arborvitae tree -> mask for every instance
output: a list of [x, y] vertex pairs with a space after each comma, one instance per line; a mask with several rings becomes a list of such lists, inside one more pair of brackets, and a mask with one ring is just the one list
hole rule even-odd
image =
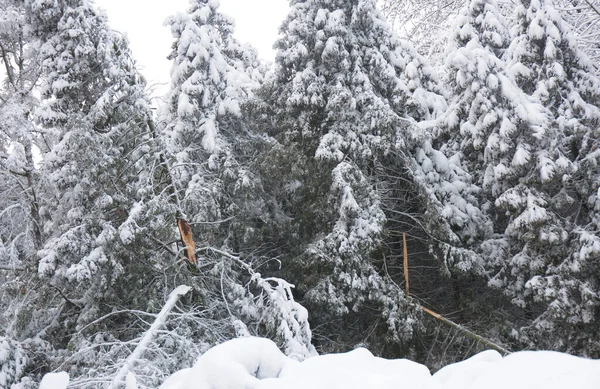
[[165, 119], [168, 150], [175, 156], [172, 172], [179, 186], [181, 204], [194, 226], [194, 232], [206, 235], [213, 234], [210, 244], [240, 252], [252, 229], [249, 224], [259, 222], [263, 212], [260, 196], [261, 183], [249, 165], [255, 153], [252, 142], [258, 143], [256, 137], [249, 131], [242, 115], [242, 103], [252, 96], [262, 77], [262, 67], [253, 49], [239, 44], [233, 37], [233, 22], [226, 16], [217, 11], [218, 1], [194, 1], [188, 14], [180, 14], [169, 21], [173, 34], [176, 38], [171, 56], [173, 61], [172, 76], [172, 85]]
[[[101, 365], [115, 355], [123, 355], [124, 349], [114, 354], [115, 347], [100, 358], [97, 351], [106, 340], [127, 340], [139, 332], [115, 317], [103, 322], [97, 328], [110, 329], [110, 335], [89, 337], [90, 332], [80, 331], [119, 305], [128, 309], [147, 309], [148, 300], [162, 300], [163, 288], [151, 288], [152, 265], [166, 263], [147, 249], [156, 244], [149, 238], [128, 241], [127, 222], [139, 211], [138, 172], [147, 169], [152, 158], [152, 146], [147, 126], [150, 112], [144, 90], [144, 82], [136, 71], [124, 38], [116, 32], [109, 30], [105, 18], [86, 1], [49, 3], [28, 1], [22, 9], [24, 33], [20, 35], [21, 55], [26, 55], [24, 62], [11, 62], [21, 66], [32, 63], [31, 71], [40, 81], [41, 104], [34, 100], [25, 115], [14, 116], [30, 124], [20, 127], [38, 135], [39, 162], [30, 162], [27, 174], [39, 170], [45, 203], [38, 202], [37, 216], [41, 239], [32, 239], [37, 255], [31, 256], [25, 268], [33, 270], [4, 286], [14, 297], [5, 312], [8, 324], [6, 334], [21, 342], [29, 344], [35, 358], [31, 358], [32, 376], [44, 372], [38, 366], [52, 367], [75, 354], [68, 362], [75, 376], [82, 374], [81, 368]], [[87, 346], [93, 356], [76, 354]]]
[[554, 161], [547, 148], [556, 135], [551, 131], [548, 119], [549, 113], [537, 100], [526, 95], [509, 77], [502, 57], [509, 43], [509, 38], [505, 23], [493, 2], [474, 0], [462, 11], [455, 24], [446, 66], [447, 80], [452, 97], [449, 108], [440, 121], [442, 139], [446, 138], [446, 150], [450, 153], [458, 153], [464, 166], [475, 177], [475, 182], [483, 188], [480, 198], [482, 206], [495, 220], [495, 232], [503, 233], [506, 226], [503, 210], [497, 212], [494, 202], [506, 192], [523, 182], [522, 177], [529, 176], [530, 185], [541, 185], [556, 177], [553, 173], [555, 169]]
[[42, 219], [39, 214], [40, 204], [44, 197], [41, 193], [40, 177], [34, 162], [34, 153], [36, 148], [43, 147], [42, 139], [32, 120], [33, 112], [37, 103], [31, 92], [40, 73], [35, 61], [30, 54], [31, 48], [26, 45], [25, 38], [28, 32], [25, 27], [26, 13], [20, 2], [2, 1], [0, 12], [2, 13], [0, 39], [1, 62], [5, 75], [0, 93], [0, 113], [3, 119], [0, 128], [0, 208], [0, 266], [35, 267], [35, 253], [42, 245]]
[[278, 342], [287, 353], [303, 358], [311, 353], [310, 332], [303, 308], [294, 303], [288, 284], [278, 279], [263, 279], [253, 268], [255, 262], [271, 261], [261, 244], [261, 231], [267, 225], [268, 211], [261, 181], [253, 165], [266, 140], [253, 133], [248, 125], [244, 105], [262, 80], [264, 70], [253, 48], [241, 45], [233, 36], [233, 21], [218, 11], [218, 0], [193, 0], [187, 14], [180, 14], [168, 20], [175, 39], [171, 56], [172, 61], [172, 84], [164, 114], [164, 132], [168, 155], [173, 157], [169, 164], [181, 216], [188, 219], [197, 238], [199, 267], [207, 272], [206, 277], [222, 282], [220, 288], [225, 300], [221, 302], [238, 327], [238, 335], [249, 333], [271, 337]]
[[[85, 2], [59, 2], [50, 6], [44, 2], [29, 2], [19, 6], [11, 46], [5, 57], [14, 85], [4, 90], [9, 110], [4, 112], [6, 141], [12, 149], [6, 160], [7, 173], [10, 178], [6, 200], [16, 203], [2, 210], [14, 238], [7, 250], [12, 264], [8, 267], [7, 282], [2, 284], [4, 334], [28, 346], [31, 353], [28, 374], [33, 377], [67, 360], [74, 377], [116, 369], [115, 362], [127, 355], [128, 349], [118, 345], [119, 341], [130, 340], [141, 331], [129, 320], [122, 320], [130, 309], [154, 311], [152, 300], [160, 302], [172, 285], [164, 285], [162, 277], [169, 272], [174, 275], [170, 282], [178, 283], [173, 255], [161, 256], [155, 238], [171, 235], [175, 224], [164, 221], [164, 215], [153, 215], [151, 224], [136, 224], [146, 188], [140, 185], [149, 175], [137, 173], [151, 170], [154, 151], [147, 126], [150, 112], [144, 93], [144, 83], [135, 70], [125, 41], [121, 35], [108, 29], [105, 18]], [[42, 107], [31, 92], [38, 78], [41, 83]], [[32, 151], [35, 140], [39, 160], [34, 164]], [[122, 315], [110, 315], [119, 306]], [[87, 326], [100, 317], [105, 317], [94, 326]]]
[[[515, 190], [528, 191], [532, 188], [541, 188], [553, 177], [546, 172], [546, 179], [540, 183], [540, 157], [544, 157], [544, 147], [549, 141], [542, 134], [549, 129], [549, 112], [532, 97], [525, 94], [509, 77], [503, 57], [510, 41], [506, 23], [493, 1], [472, 0], [459, 14], [453, 25], [445, 67], [447, 85], [450, 98], [448, 109], [438, 121], [439, 129], [438, 141], [443, 145], [442, 150], [458, 159], [481, 189], [476, 195], [481, 208], [490, 219], [492, 227], [470, 243], [470, 247], [482, 254], [466, 267], [460, 262], [452, 264], [451, 268], [458, 279], [454, 286], [455, 296], [461, 298], [456, 291], [464, 289], [464, 295], [474, 294], [464, 303], [470, 308], [463, 310], [462, 316], [470, 316], [477, 326], [480, 333], [507, 339], [516, 324], [506, 319], [505, 308], [511, 309], [500, 293], [486, 288], [484, 283], [472, 279], [472, 274], [493, 279], [492, 284], [498, 281], [493, 277], [508, 259], [523, 248], [522, 244], [513, 243], [507, 236], [507, 224], [510, 220], [499, 200], [510, 194], [516, 199]], [[518, 160], [519, 150], [532, 151], [532, 157]], [[483, 304], [483, 298], [478, 296], [486, 296], [485, 309], [475, 302], [480, 298], [479, 304]], [[521, 209], [516, 211], [516, 216], [520, 215]]]
[[[50, 237], [41, 255], [39, 271], [42, 276], [58, 277], [78, 284], [86, 280], [86, 289], [101, 294], [123, 268], [111, 259], [110, 251], [118, 249], [118, 228], [132, 210], [136, 194], [130, 192], [137, 176], [135, 161], [144, 155], [143, 143], [148, 141], [147, 122], [148, 107], [144, 98], [144, 84], [135, 70], [124, 38], [108, 29], [105, 18], [85, 1], [75, 7], [67, 7], [58, 22], [55, 33], [41, 47], [42, 64], [45, 76], [41, 91], [44, 104], [36, 112], [39, 122], [53, 131], [52, 147], [44, 156], [43, 170], [53, 185], [57, 203], [49, 212], [53, 216], [45, 226], [45, 231]], [[101, 268], [109, 272], [102, 277], [94, 276]], [[104, 286], [88, 284], [92, 279], [101, 282]], [[63, 282], [56, 279], [53, 286], [59, 287]], [[121, 237], [122, 243], [129, 243]]]
[[[590, 256], [582, 255], [577, 247], [581, 244], [585, 253], [593, 252], [592, 234], [576, 225], [578, 219], [589, 213], [575, 206], [576, 182], [584, 182], [583, 175], [592, 176], [591, 170], [581, 175], [577, 160], [581, 157], [569, 150], [585, 149], [594, 137], [590, 131], [597, 124], [597, 82], [589, 71], [588, 63], [575, 45], [575, 41], [556, 12], [536, 0], [518, 7], [516, 13], [517, 25], [512, 29], [510, 46], [506, 48], [505, 34], [497, 30], [502, 23], [490, 2], [474, 1], [461, 13], [453, 37], [454, 46], [446, 64], [454, 98], [442, 121], [442, 127], [450, 140], [447, 147], [460, 153], [467, 168], [483, 187], [482, 208], [493, 218], [495, 235], [481, 243], [482, 267], [490, 278], [488, 285], [499, 288], [524, 312], [523, 319], [515, 321], [515, 327], [527, 326], [516, 337], [529, 342], [528, 346], [567, 349], [574, 340], [580, 352], [593, 354], [593, 347], [585, 347], [580, 344], [589, 341], [593, 331], [584, 329], [591, 324], [598, 308], [592, 296], [598, 278], [587, 264]], [[566, 328], [577, 322], [579, 335]], [[586, 203], [595, 189], [585, 194]]]
[[[227, 251], [229, 244], [246, 244], [240, 226], [202, 231], [194, 237], [204, 261], [201, 268], [186, 267], [174, 242], [178, 240], [177, 217], [183, 216], [177, 190], [187, 184], [169, 162], [170, 150], [162, 145], [160, 135], [153, 122], [143, 79], [139, 76], [124, 37], [107, 27], [106, 18], [87, 1], [60, 2], [49, 8], [45, 2], [34, 2], [21, 9], [26, 37], [18, 36], [20, 44], [32, 49], [27, 59], [38, 64], [36, 75], [41, 75], [41, 104], [34, 101], [23, 116], [17, 109], [1, 143], [17, 151], [5, 156], [7, 169], [1, 174], [15, 175], [28, 186], [28, 173], [40, 169], [46, 203], [36, 208], [41, 221], [26, 217], [22, 232], [35, 237], [29, 226], [40, 226], [40, 241], [21, 239], [28, 251], [18, 247], [17, 268], [27, 258], [34, 273], [23, 277], [9, 277], [12, 282], [4, 284], [2, 292], [13, 296], [6, 309], [7, 335], [35, 349], [31, 364], [37, 374], [61, 364], [69, 368], [74, 383], [82, 383], [91, 374], [108, 383], [130, 351], [127, 345], [136, 343], [147, 328], [132, 312], [156, 312], [165, 296], [179, 284], [190, 284], [195, 290], [183, 303], [196, 314], [180, 314], [167, 332], [158, 334], [157, 347], [150, 350], [147, 360], [137, 362], [136, 368], [145, 378], [144, 385], [157, 386], [161, 378], [185, 364], [191, 364], [202, 349], [242, 333], [262, 334], [278, 340], [288, 353], [303, 358], [311, 352], [306, 310], [293, 301], [289, 284], [277, 278], [263, 279], [249, 264]], [[259, 201], [248, 192], [255, 187], [248, 169], [232, 156], [242, 142], [227, 144], [217, 138], [224, 133], [234, 140], [238, 126], [241, 101], [229, 98], [212, 111], [224, 123], [215, 139], [215, 147], [225, 151], [211, 160], [201, 161], [207, 155], [196, 155], [199, 165], [214, 164], [222, 176], [218, 205], [234, 216], [243, 212], [255, 216], [257, 211], [248, 205], [241, 211], [233, 207]], [[254, 55], [234, 44], [227, 47], [226, 55], [243, 61], [225, 69], [225, 96], [241, 96], [257, 82], [244, 73], [255, 60]], [[39, 163], [28, 162], [27, 149], [16, 144], [30, 141], [36, 132], [42, 133]], [[214, 222], [224, 215], [214, 213], [208, 220], [195, 215], [205, 209], [182, 195], [192, 220]], [[33, 192], [24, 192], [22, 202], [6, 210], [11, 222], [17, 219], [10, 212], [30, 212]], [[206, 168], [193, 177], [204, 181], [214, 171]], [[7, 99], [28, 95], [6, 91]], [[193, 187], [187, 193], [190, 198], [201, 198]], [[218, 70], [211, 67], [209, 80], [214, 80]], [[8, 66], [18, 65], [18, 52]], [[13, 135], [17, 128], [28, 133]], [[228, 200], [236, 194], [237, 203]]]
[[2, 84], [0, 88], [0, 199], [0, 343], [1, 387], [8, 387], [19, 382], [26, 373], [27, 354], [21, 344], [19, 334], [11, 330], [14, 324], [14, 318], [11, 314], [11, 307], [22, 303], [27, 292], [37, 284], [34, 275], [37, 271], [37, 252], [43, 244], [44, 236], [42, 231], [43, 217], [40, 210], [44, 205], [47, 192], [44, 187], [44, 180], [38, 169], [34, 157], [36, 150], [44, 147], [43, 131], [36, 127], [32, 116], [38, 102], [32, 91], [41, 72], [35, 57], [36, 47], [28, 42], [30, 31], [27, 27], [27, 12], [22, 1], [0, 1], [0, 63], [2, 67]]
[[[390, 274], [385, 272], [387, 213], [405, 226], [435, 228], [427, 242], [457, 245], [462, 242], [452, 229], [453, 224], [474, 224], [479, 213], [467, 198], [469, 184], [460, 187], [458, 177], [467, 178], [460, 168], [432, 148], [430, 135], [416, 125], [417, 121], [433, 118], [445, 108], [445, 101], [438, 91], [433, 71], [408, 43], [398, 40], [372, 0], [339, 1], [291, 1], [291, 11], [282, 28], [282, 37], [276, 44], [278, 51], [274, 77], [261, 91], [269, 117], [274, 118], [271, 130], [282, 146], [276, 147], [268, 176], [283, 200], [282, 207], [291, 222], [286, 237], [292, 247], [283, 266], [284, 273], [297, 285], [303, 302], [310, 308], [314, 322], [326, 336], [347, 347], [358, 342], [368, 343], [381, 353], [398, 356], [399, 346], [406, 346], [420, 324], [420, 319]], [[353, 320], [359, 333], [372, 328], [372, 338], [360, 337], [343, 324]], [[405, 200], [396, 190], [400, 184], [411, 189]], [[324, 340], [320, 346], [325, 350], [339, 348]], [[440, 184], [452, 182], [456, 183], [439, 191]], [[452, 202], [464, 194], [463, 201]], [[399, 241], [397, 235], [389, 240]], [[381, 325], [372, 323], [383, 319]]]
[[447, 84], [450, 96], [449, 106], [440, 123], [442, 138], [449, 153], [460, 152], [462, 161], [468, 171], [478, 175], [475, 181], [482, 185], [482, 170], [478, 165], [484, 163], [484, 153], [491, 131], [498, 127], [503, 117], [502, 112], [511, 109], [513, 95], [503, 94], [502, 81], [505, 76], [505, 65], [500, 59], [509, 43], [509, 33], [503, 18], [498, 12], [494, 1], [471, 1], [469, 5], [461, 10], [453, 25], [449, 41], [445, 66]]
[[[595, 337], [599, 305], [597, 297], [598, 275], [590, 261], [597, 256], [594, 220], [597, 193], [595, 143], [600, 116], [599, 81], [593, 74], [590, 61], [577, 47], [572, 33], [557, 11], [540, 0], [522, 1], [516, 11], [517, 23], [513, 32], [513, 41], [507, 53], [510, 74], [521, 89], [541, 102], [552, 113], [550, 130], [536, 136], [537, 164], [541, 181], [533, 191], [522, 187], [525, 182], [522, 177], [518, 188], [499, 197], [497, 204], [511, 211], [511, 219], [507, 229], [511, 249], [520, 248], [504, 266], [504, 272], [497, 279], [502, 280], [516, 301], [534, 309], [533, 323], [528, 332], [534, 341], [544, 346], [598, 356], [599, 349], [591, 345]], [[526, 150], [533, 157], [532, 148]]]

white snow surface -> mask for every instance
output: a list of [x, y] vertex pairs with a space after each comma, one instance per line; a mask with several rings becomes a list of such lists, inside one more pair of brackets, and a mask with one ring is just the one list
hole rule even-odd
[[44, 376], [40, 384], [39, 389], [66, 389], [69, 383], [69, 377], [68, 373], [64, 372], [60, 372], [56, 373], [49, 373]]
[[[368, 350], [361, 347], [346, 353], [315, 356], [300, 362], [285, 356], [271, 340], [252, 337], [245, 337], [232, 340], [212, 348], [200, 357], [192, 368], [183, 369], [170, 376], [158, 389], [365, 389], [389, 389], [403, 387], [414, 389], [527, 389], [535, 388], [554, 389], [574, 388], [581, 389], [600, 389], [600, 360], [587, 359], [550, 351], [521, 351], [502, 357], [498, 352], [490, 350], [482, 352], [464, 361], [447, 366], [432, 375], [426, 366], [404, 359], [387, 360], [373, 356]], [[61, 382], [56, 386], [43, 385], [43, 389], [62, 389]]]

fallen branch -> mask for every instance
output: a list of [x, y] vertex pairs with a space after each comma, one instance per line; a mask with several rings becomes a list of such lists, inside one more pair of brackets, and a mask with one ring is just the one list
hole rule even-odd
[[512, 353], [505, 348], [473, 332], [458, 324], [427, 308], [420, 306], [420, 307], [424, 312], [446, 324], [451, 326], [470, 338], [479, 342], [505, 355]]
[[22, 265], [6, 264], [0, 264], [0, 270], [17, 271], [22, 271], [26, 270], [25, 267], [21, 266]]
[[408, 261], [408, 256], [406, 238], [406, 233], [403, 233], [403, 246], [404, 266], [405, 290], [406, 295], [409, 296], [409, 279], [408, 274], [409, 276]]
[[[454, 322], [431, 310], [421, 305], [417, 302], [416, 305], [427, 314], [444, 323], [454, 328], [468, 337], [485, 345], [505, 355], [509, 354], [512, 352], [494, 342], [483, 337]], [[403, 246], [404, 266], [405, 288], [407, 297], [415, 302], [416, 300], [412, 299], [409, 293], [409, 281], [408, 258], [408, 253], [406, 241], [406, 234], [403, 232]]]
[[164, 324], [168, 315], [182, 296], [186, 295], [191, 289], [191, 287], [185, 285], [181, 285], [171, 292], [167, 301], [157, 316], [156, 319], [149, 329], [145, 334], [133, 352], [126, 360], [121, 368], [113, 380], [110, 387], [112, 389], [118, 389], [123, 383], [128, 374], [132, 369], [135, 362], [140, 359], [152, 341], [155, 335]]

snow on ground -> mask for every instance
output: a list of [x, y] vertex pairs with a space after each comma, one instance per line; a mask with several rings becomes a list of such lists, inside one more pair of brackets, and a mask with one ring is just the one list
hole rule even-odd
[[[486, 368], [480, 369], [468, 360], [445, 368], [455, 367], [458, 373], [468, 377], [469, 381], [466, 385], [441, 385], [444, 389], [448, 388], [455, 389], [463, 388], [470, 389], [524, 389], [529, 388], [562, 389], [568, 388], [589, 389], [600, 388], [600, 360], [591, 360], [551, 351], [524, 351], [511, 354], [499, 360], [487, 362], [480, 361], [479, 366], [487, 363]], [[434, 380], [443, 370], [434, 375]], [[472, 358], [477, 358], [480, 354]]]
[[57, 373], [50, 373], [45, 375], [41, 381], [39, 389], [61, 389], [66, 388], [69, 382], [69, 377], [68, 373], [64, 372], [59, 372]]
[[[554, 389], [574, 388], [581, 389], [600, 389], [600, 360], [590, 360], [556, 352], [544, 351], [529, 351], [517, 352], [504, 357], [495, 351], [484, 351], [464, 361], [450, 365], [440, 370], [432, 376], [425, 366], [405, 359], [387, 360], [373, 356], [368, 350], [361, 347], [347, 353], [316, 356], [299, 362], [283, 355], [274, 343], [266, 339], [249, 337], [231, 340], [213, 348], [201, 356], [193, 367], [176, 372], [161, 385], [160, 389], [362, 389], [395, 389], [402, 387], [413, 389], [529, 389], [533, 388]], [[56, 386], [46, 385], [46, 376], [40, 389], [62, 389], [66, 373], [62, 375]]]

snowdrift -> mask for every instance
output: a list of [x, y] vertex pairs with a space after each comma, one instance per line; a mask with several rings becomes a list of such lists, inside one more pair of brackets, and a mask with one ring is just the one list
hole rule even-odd
[[[600, 389], [600, 360], [591, 360], [551, 351], [531, 351], [517, 352], [504, 357], [495, 351], [482, 352], [465, 361], [447, 366], [432, 376], [426, 366], [404, 359], [388, 360], [376, 357], [362, 347], [347, 353], [316, 356], [300, 362], [284, 356], [271, 340], [249, 337], [231, 340], [213, 348], [201, 356], [192, 368], [180, 370], [171, 376], [161, 385], [160, 389], [374, 389], [396, 389], [401, 387], [415, 389], [529, 389], [533, 388], [556, 389], [574, 388], [581, 389]], [[65, 389], [61, 384], [68, 382], [68, 377], [53, 380], [52, 375], [46, 375], [42, 385], [43, 389]]]
[[516, 352], [503, 358], [497, 351], [485, 351], [465, 361], [447, 366], [432, 376], [425, 366], [405, 359], [387, 360], [373, 356], [367, 349], [359, 348], [347, 353], [316, 356], [299, 363], [283, 355], [271, 340], [256, 338], [240, 338], [221, 344], [202, 355], [191, 369], [184, 369], [167, 379], [159, 389], [338, 389], [363, 389], [367, 388], [388, 389], [406, 388], [417, 389], [528, 389], [534, 388], [555, 389], [573, 388], [582, 389], [600, 389], [600, 360], [589, 360], [555, 352], [543, 351]]

